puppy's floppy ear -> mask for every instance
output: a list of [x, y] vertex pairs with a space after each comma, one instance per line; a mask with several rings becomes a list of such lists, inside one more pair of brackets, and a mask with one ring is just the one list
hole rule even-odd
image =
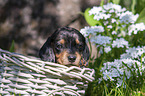
[[87, 62], [90, 56], [89, 48], [88, 48], [87, 44], [85, 44], [85, 48], [82, 55], [82, 58], [79, 65], [82, 66], [87, 66], [88, 64], [88, 62]]
[[41, 48], [39, 52], [39, 56], [42, 60], [51, 62], [55, 62], [55, 57], [53, 49], [51, 43], [51, 38], [50, 36]]
[[83, 56], [82, 56], [85, 61], [87, 61], [89, 59], [90, 55], [89, 49], [87, 45], [88, 44], [85, 44], [85, 48], [83, 52]]

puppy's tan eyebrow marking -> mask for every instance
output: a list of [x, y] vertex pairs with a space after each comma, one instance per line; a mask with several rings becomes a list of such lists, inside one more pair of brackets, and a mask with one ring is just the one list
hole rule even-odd
[[66, 43], [65, 42], [64, 38], [63, 40], [62, 38], [59, 42], [62, 44]]
[[77, 39], [76, 38], [76, 43], [79, 44], [81, 42]]

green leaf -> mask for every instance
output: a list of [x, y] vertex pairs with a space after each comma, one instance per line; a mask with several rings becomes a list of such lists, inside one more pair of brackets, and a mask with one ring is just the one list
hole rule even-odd
[[84, 16], [86, 21], [90, 26], [94, 26], [98, 24], [100, 25], [102, 24], [98, 21], [93, 19], [95, 17], [93, 15], [89, 15], [89, 12], [91, 8], [87, 8], [84, 13]]
[[120, 0], [112, 0], [113, 4], [119, 4], [120, 2]]
[[136, 0], [137, 2], [136, 1], [135, 12], [137, 13], [141, 13], [141, 12], [145, 7], [145, 0]]
[[139, 16], [136, 22], [134, 23], [139, 23], [143, 22], [145, 25], [145, 8], [144, 8], [139, 15]]
[[132, 13], [135, 14], [135, 10], [136, 0], [132, 0], [131, 9]]
[[10, 52], [14, 52], [14, 43], [15, 43], [13, 39], [11, 46], [9, 50]]
[[104, 0], [101, 0], [100, 5], [102, 8], [104, 4]]

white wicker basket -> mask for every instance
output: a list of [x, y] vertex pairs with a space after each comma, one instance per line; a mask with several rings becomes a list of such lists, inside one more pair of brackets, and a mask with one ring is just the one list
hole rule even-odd
[[70, 95], [77, 96], [81, 96], [85, 94], [85, 90], [87, 87], [89, 82], [92, 82], [94, 79], [93, 75], [95, 73], [93, 69], [85, 68], [73, 67], [75, 66], [70, 67], [66, 67], [66, 66], [54, 63], [48, 62], [43, 61], [29, 57], [28, 57], [14, 53], [13, 53], [0, 49], [0, 95], [5, 96], [51, 96], [55, 95], [60, 96]]

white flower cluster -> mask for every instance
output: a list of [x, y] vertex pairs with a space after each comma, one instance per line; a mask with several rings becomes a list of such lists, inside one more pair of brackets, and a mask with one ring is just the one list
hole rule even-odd
[[106, 14], [105, 11], [106, 13], [105, 9], [104, 11], [102, 7], [94, 7], [89, 11], [89, 15], [94, 15], [94, 18], [95, 20], [106, 19], [110, 18], [111, 14]]
[[136, 57], [136, 59], [140, 58], [143, 53], [145, 53], [145, 46], [142, 47], [138, 46], [137, 48], [133, 47], [134, 48], [129, 48], [125, 51], [127, 52], [121, 55], [121, 59], [128, 58], [135, 59]]
[[[114, 62], [110, 62], [104, 63], [102, 68], [100, 71], [102, 72], [104, 81], [105, 80], [109, 80], [110, 79], [118, 82], [118, 86], [121, 86], [123, 81], [124, 75], [125, 74], [128, 80], [132, 75], [132, 73], [131, 71], [142, 74], [144, 72], [139, 70], [145, 70], [145, 56], [142, 55], [145, 54], [145, 46], [141, 47], [137, 47], [129, 48], [129, 42], [127, 41], [123, 38], [121, 37], [125, 37], [127, 35], [137, 34], [138, 32], [143, 31], [145, 30], [145, 24], [141, 23], [139, 23], [135, 24], [136, 21], [139, 15], [138, 14], [134, 15], [132, 12], [126, 11], [126, 9], [120, 7], [122, 6], [111, 3], [106, 4], [108, 5], [104, 5], [101, 7], [94, 7], [89, 11], [89, 15], [93, 15], [94, 16], [94, 20], [98, 20], [101, 24], [102, 22], [102, 26], [98, 26], [86, 27], [80, 30], [80, 31], [85, 37], [90, 38], [90, 42], [97, 45], [97, 47], [100, 47], [98, 53], [102, 54], [103, 52], [107, 53], [111, 51], [111, 48], [128, 48], [125, 53], [121, 55], [120, 59], [115, 60]], [[112, 36], [103, 36], [103, 34], [108, 35], [107, 31], [108, 32], [110, 32]], [[114, 37], [118, 39], [114, 40]], [[143, 60], [142, 61], [142, 62], [139, 61]], [[137, 63], [137, 67], [136, 65]]]
[[94, 6], [89, 12], [89, 15], [98, 15], [101, 11], [103, 14], [103, 10], [104, 11], [102, 7], [98, 7]]
[[[143, 67], [140, 62], [136, 61], [138, 60], [126, 59], [119, 59], [121, 60], [116, 60], [113, 62], [109, 62], [102, 64], [105, 66], [101, 68], [103, 69], [99, 70], [103, 73], [103, 79], [107, 80], [110, 79], [113, 81], [117, 79], [118, 86], [121, 86], [123, 81], [123, 78], [124, 72], [127, 77], [127, 79], [131, 77], [131, 73], [129, 69], [128, 68], [132, 69], [132, 72], [134, 69], [137, 74], [138, 71], [138, 67], [137, 69], [135, 63], [137, 64], [140, 69], [139, 70], [143, 70], [140, 68], [144, 68]], [[129, 67], [127, 67], [122, 63], [124, 63]], [[142, 74], [141, 72], [140, 74]]]
[[116, 31], [112, 31], [112, 35], [116, 35], [118, 33]]
[[[136, 75], [139, 71], [141, 75], [144, 71], [140, 71], [142, 70], [145, 70], [145, 55], [142, 59], [142, 64], [140, 63], [141, 57], [142, 54], [145, 53], [145, 46], [141, 47], [140, 47], [134, 48], [136, 47], [130, 48], [129, 48], [125, 51], [127, 52], [121, 55], [121, 59], [118, 59], [113, 62], [110, 62], [104, 63], [102, 69], [100, 70], [103, 74], [103, 79], [107, 80], [110, 79], [114, 81], [117, 77], [118, 85], [118, 86], [122, 86], [121, 85], [123, 81], [123, 78], [124, 72], [128, 80], [132, 75], [131, 71], [137, 72], [136, 73]], [[136, 65], [137, 63], [137, 67]], [[137, 60], [134, 60], [135, 59]], [[125, 64], [127, 65], [124, 65]], [[131, 69], [128, 69], [129, 68]]]
[[86, 37], [88, 37], [90, 35], [96, 35], [98, 33], [104, 32], [104, 27], [100, 26], [90, 26], [92, 27], [87, 26], [86, 27], [81, 29], [80, 32]]
[[[126, 26], [126, 24], [130, 24], [131, 23], [135, 23], [135, 22], [137, 19], [139, 15], [138, 14], [134, 15], [132, 12], [126, 11], [126, 8], [122, 8], [120, 7], [122, 6], [111, 3], [107, 3], [107, 5], [103, 5], [102, 7], [96, 7], [96, 6], [92, 8], [89, 12], [89, 15], [94, 15], [94, 19], [100, 21], [98, 20], [103, 20], [101, 19], [106, 20], [103, 22], [105, 25], [109, 22], [104, 22], [107, 21], [107, 19], [110, 19], [112, 23], [116, 23], [115, 22], [117, 23], [120, 22], [121, 23], [125, 24], [125, 25], [122, 26]], [[118, 20], [117, 19], [119, 19], [119, 21]]]
[[[145, 56], [143, 57], [142, 58], [142, 63], [145, 64]], [[144, 71], [145, 70], [145, 66], [143, 66]]]
[[94, 19], [96, 20], [105, 19], [105, 20], [111, 17], [112, 15], [112, 13], [116, 13], [116, 17], [119, 17], [122, 12], [123, 12], [127, 10], [125, 8], [121, 8], [121, 7], [122, 6], [111, 3], [106, 4], [108, 5], [103, 5], [103, 7], [94, 7], [89, 11], [89, 15], [94, 15]]
[[137, 19], [139, 15], [138, 14], [134, 15], [132, 12], [126, 11], [126, 12], [121, 14], [120, 19], [120, 23], [124, 23], [127, 24], [131, 23], [135, 23], [135, 22]]
[[128, 31], [129, 29], [128, 35], [131, 35], [132, 33], [136, 34], [140, 31], [144, 31], [145, 30], [145, 26], [144, 23], [136, 23], [138, 24], [133, 24], [129, 26]]
[[109, 46], [105, 46], [104, 50], [106, 54], [107, 53], [111, 51], [111, 47]]
[[119, 48], [121, 47], [122, 48], [126, 47], [127, 49], [129, 46], [128, 41], [127, 41], [123, 38], [118, 39], [114, 40], [112, 44], [112, 48], [116, 47]]
[[110, 44], [112, 39], [108, 36], [102, 36], [99, 34], [98, 36], [94, 36], [90, 38], [90, 41], [93, 43], [100, 45], [106, 46], [106, 44]]
[[127, 10], [125, 9], [127, 8], [122, 8], [120, 7], [122, 6], [111, 3], [107, 3], [107, 5], [103, 5], [104, 10], [109, 11], [111, 13], [121, 13]]

